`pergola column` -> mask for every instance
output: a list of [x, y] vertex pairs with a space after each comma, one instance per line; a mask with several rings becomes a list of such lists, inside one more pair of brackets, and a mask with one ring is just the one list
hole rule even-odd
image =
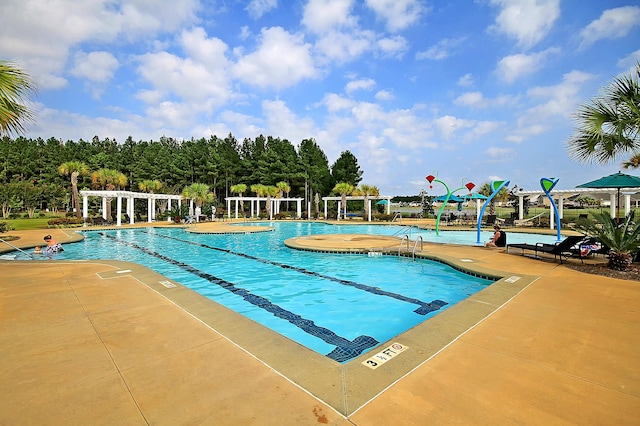
[[107, 198], [105, 197], [101, 197], [102, 207], [102, 215], [103, 219], [107, 220]]
[[299, 198], [297, 201], [297, 217], [298, 219], [301, 218], [302, 211], [301, 210], [302, 206], [301, 205], [301, 201]]
[[134, 225], [135, 221], [134, 213], [135, 211], [134, 207], [135, 201], [135, 197], [129, 197], [127, 200], [127, 209], [129, 217], [129, 223]]
[[117, 205], [116, 210], [117, 208], [116, 219], [116, 226], [120, 226], [122, 225], [121, 220], [122, 199], [122, 198], [119, 194], [117, 197]]
[[235, 201], [235, 219], [238, 219], [238, 215], [239, 201], [237, 198]]
[[[172, 201], [169, 197], [168, 202], [168, 206], [167, 206], [169, 213], [171, 210], [171, 203], [172, 205], [171, 201]], [[171, 214], [169, 214], [166, 221], [171, 222], [172, 218], [171, 219]]]
[[152, 222], [152, 205], [151, 200], [149, 197], [147, 200], [148, 218], [147, 222], [150, 223]]
[[88, 196], [84, 195], [83, 196], [83, 217], [85, 221], [88, 219]]
[[328, 218], [328, 203], [326, 199], [322, 201], [324, 201], [324, 219], [327, 220]]
[[624, 194], [624, 203], [625, 213], [625, 217], [629, 215], [631, 210], [631, 194]]
[[524, 195], [520, 195], [518, 196], [519, 200], [519, 205], [518, 214], [519, 220], [523, 220], [524, 218]]
[[611, 192], [610, 195], [610, 214], [612, 218], [615, 218], [616, 216], [616, 194], [615, 192]]

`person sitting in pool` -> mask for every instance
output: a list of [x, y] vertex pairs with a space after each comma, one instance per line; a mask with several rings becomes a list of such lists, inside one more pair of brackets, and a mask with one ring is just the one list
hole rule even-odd
[[47, 242], [47, 246], [44, 252], [47, 254], [50, 254], [59, 252], [64, 251], [60, 243], [52, 239], [51, 235], [46, 235], [43, 239]]
[[505, 247], [506, 245], [506, 233], [500, 229], [500, 226], [496, 225], [494, 227], [494, 236], [490, 239], [491, 240], [484, 245], [487, 247]]
[[42, 253], [41, 248], [40, 246], [36, 246], [34, 250], [35, 255], [36, 254], [40, 254]]

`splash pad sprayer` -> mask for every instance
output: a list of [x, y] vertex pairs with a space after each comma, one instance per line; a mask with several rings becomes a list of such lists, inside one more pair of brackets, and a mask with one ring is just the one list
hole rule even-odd
[[559, 178], [540, 178], [540, 184], [545, 194], [550, 201], [550, 205], [551, 205], [554, 211], [555, 215], [557, 232], [557, 241], [561, 241], [561, 222], [559, 213], [555, 202], [550, 194], [551, 191], [555, 186], [559, 180]]
[[[434, 188], [432, 184], [434, 181], [440, 183], [444, 186], [447, 191], [447, 194], [441, 207], [438, 212], [436, 219], [436, 226], [435, 230], [437, 235], [439, 235], [439, 225], [442, 214], [451, 196], [456, 192], [460, 190], [467, 189], [471, 196], [471, 190], [476, 186], [471, 182], [467, 182], [465, 185], [464, 183], [466, 179], [462, 178], [463, 186], [450, 191], [446, 183], [438, 179], [433, 175], [427, 175], [426, 178], [430, 185], [430, 189]], [[437, 170], [433, 172], [437, 174]]]
[[505, 181], [492, 181], [490, 185], [492, 192], [490, 196], [486, 199], [484, 204], [481, 209], [477, 224], [477, 244], [481, 244], [480, 238], [482, 218], [486, 208], [490, 203], [492, 199], [496, 196], [501, 189], [507, 187], [511, 181], [507, 180]]

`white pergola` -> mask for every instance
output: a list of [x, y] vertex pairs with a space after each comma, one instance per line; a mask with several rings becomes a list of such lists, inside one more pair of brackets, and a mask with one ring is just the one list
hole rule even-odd
[[134, 225], [134, 207], [136, 199], [144, 199], [147, 201], [148, 217], [148, 222], [153, 222], [155, 219], [155, 200], [168, 200], [168, 209], [171, 209], [172, 200], [176, 200], [179, 206], [181, 206], [183, 196], [179, 195], [144, 193], [116, 190], [112, 191], [100, 190], [81, 190], [80, 194], [83, 198], [82, 206], [83, 210], [83, 219], [88, 220], [88, 197], [93, 196], [102, 198], [102, 217], [106, 220], [107, 209], [106, 207], [108, 199], [117, 199], [116, 216], [116, 226], [121, 226], [122, 200], [126, 200], [125, 212], [129, 217], [129, 223]]
[[[391, 214], [391, 200], [392, 196], [368, 196], [368, 216], [367, 220], [371, 223], [371, 202], [374, 200], [387, 200], [386, 207], [387, 214]], [[324, 216], [326, 220], [328, 213], [328, 201], [338, 201], [338, 212], [342, 211], [342, 196], [329, 196], [321, 198], [324, 202]], [[365, 196], [346, 196], [346, 201], [353, 200], [365, 200]], [[347, 218], [346, 205], [344, 211], [344, 218]], [[340, 215], [338, 215], [338, 220], [340, 219]]]
[[[612, 218], [616, 218], [617, 204], [617, 198], [618, 190], [613, 188], [575, 188], [577, 189], [553, 190], [549, 194], [557, 201], [558, 213], [561, 219], [563, 216], [563, 204], [565, 199], [578, 194], [609, 194], [610, 198], [610, 213]], [[519, 210], [518, 212], [520, 221], [524, 218], [524, 198], [528, 196], [538, 196], [542, 195], [546, 197], [544, 191], [540, 190], [535, 190], [529, 191], [521, 190], [516, 193], [519, 199]], [[631, 209], [631, 195], [638, 193], [639, 188], [620, 188], [620, 194], [624, 196], [624, 202], [625, 216], [628, 215]], [[550, 208], [550, 228], [553, 229], [555, 225], [554, 210]]]
[[239, 209], [240, 204], [246, 201], [250, 202], [250, 217], [254, 218], [257, 214], [259, 210], [260, 202], [265, 202], [265, 204], [270, 201], [271, 205], [270, 214], [270, 220], [272, 220], [274, 214], [278, 214], [280, 211], [281, 202], [296, 202], [297, 208], [297, 218], [302, 218], [302, 206], [303, 198], [282, 198], [272, 197], [269, 199], [266, 197], [250, 197], [240, 196], [238, 197], [226, 197], [227, 213], [227, 217], [231, 219], [231, 203], [235, 202], [235, 218], [238, 219]]

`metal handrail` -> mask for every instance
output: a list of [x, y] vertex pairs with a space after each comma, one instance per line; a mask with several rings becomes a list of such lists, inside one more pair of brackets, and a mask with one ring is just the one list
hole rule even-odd
[[415, 242], [414, 245], [412, 252], [412, 256], [415, 260], [415, 252], [419, 241], [420, 243], [420, 250], [423, 251], [423, 240], [422, 236], [418, 236], [418, 237]]
[[28, 253], [16, 246], [1, 238], [0, 237], [0, 241], [3, 242], [16, 250], [32, 258], [32, 259], [36, 259], [35, 258], [32, 254]]
[[401, 212], [396, 212], [391, 222], [394, 222], [397, 218], [402, 219], [402, 215]]
[[407, 244], [407, 252], [409, 249], [409, 240], [410, 242], [409, 236], [405, 234], [402, 238], [400, 244], [398, 248], [398, 257], [400, 257], [402, 250], [402, 246], [406, 238]]
[[396, 236], [400, 234], [408, 231], [408, 234], [411, 235], [413, 226], [411, 225], [406, 225], [402, 227], [391, 236]]

